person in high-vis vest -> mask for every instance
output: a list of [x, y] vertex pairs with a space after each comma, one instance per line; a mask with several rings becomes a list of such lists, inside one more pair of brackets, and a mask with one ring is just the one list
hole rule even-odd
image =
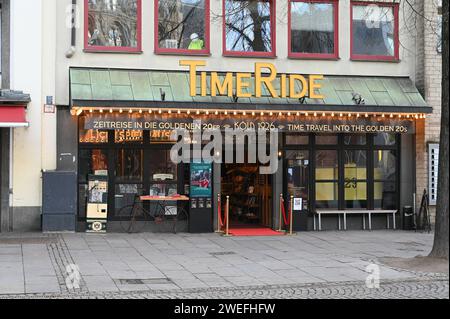
[[192, 33], [190, 37], [191, 41], [188, 47], [189, 50], [199, 50], [203, 49], [204, 43], [204, 41], [200, 39], [197, 33]]

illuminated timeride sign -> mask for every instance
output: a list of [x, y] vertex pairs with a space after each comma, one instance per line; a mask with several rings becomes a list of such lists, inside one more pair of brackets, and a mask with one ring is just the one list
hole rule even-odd
[[[180, 66], [189, 66], [190, 90], [190, 96], [198, 96], [197, 87], [200, 87], [200, 96], [207, 96], [208, 92], [207, 88], [210, 87], [209, 96], [215, 96], [219, 95], [240, 98], [261, 97], [264, 84], [271, 97], [276, 98], [302, 98], [307, 96], [312, 99], [321, 99], [324, 97], [316, 92], [321, 88], [320, 80], [323, 80], [323, 75], [310, 75], [306, 77], [299, 74], [278, 74], [274, 65], [270, 63], [256, 62], [254, 69], [254, 73], [238, 72], [228, 72], [219, 74], [218, 72], [197, 71], [197, 67], [206, 66], [206, 61], [200, 60], [179, 60]], [[245, 91], [251, 87], [251, 81], [254, 81], [254, 92]], [[198, 74], [200, 77], [200, 82], [198, 86], [197, 79]]]

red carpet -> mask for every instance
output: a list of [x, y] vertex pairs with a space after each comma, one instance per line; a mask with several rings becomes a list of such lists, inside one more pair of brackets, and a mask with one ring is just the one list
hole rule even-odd
[[229, 234], [233, 235], [234, 236], [277, 236], [284, 235], [284, 233], [282, 232], [277, 232], [269, 228], [256, 228], [252, 227], [254, 228], [235, 228], [229, 229]]

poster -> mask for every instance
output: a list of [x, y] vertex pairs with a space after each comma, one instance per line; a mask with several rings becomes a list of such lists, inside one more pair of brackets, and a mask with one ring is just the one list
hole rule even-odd
[[302, 198], [294, 198], [293, 201], [294, 202], [293, 205], [293, 209], [294, 211], [298, 211], [302, 210]]
[[191, 166], [190, 173], [190, 197], [212, 197], [212, 165], [207, 163], [191, 163], [190, 168]]

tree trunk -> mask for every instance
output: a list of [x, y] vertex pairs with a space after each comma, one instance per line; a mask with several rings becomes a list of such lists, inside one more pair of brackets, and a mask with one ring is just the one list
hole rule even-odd
[[430, 256], [432, 257], [449, 258], [449, 169], [449, 37], [449, 1], [442, 1], [442, 70], [441, 115], [441, 129], [440, 134], [439, 157], [438, 182], [438, 189], [436, 211], [436, 218], [434, 240], [433, 247]]

